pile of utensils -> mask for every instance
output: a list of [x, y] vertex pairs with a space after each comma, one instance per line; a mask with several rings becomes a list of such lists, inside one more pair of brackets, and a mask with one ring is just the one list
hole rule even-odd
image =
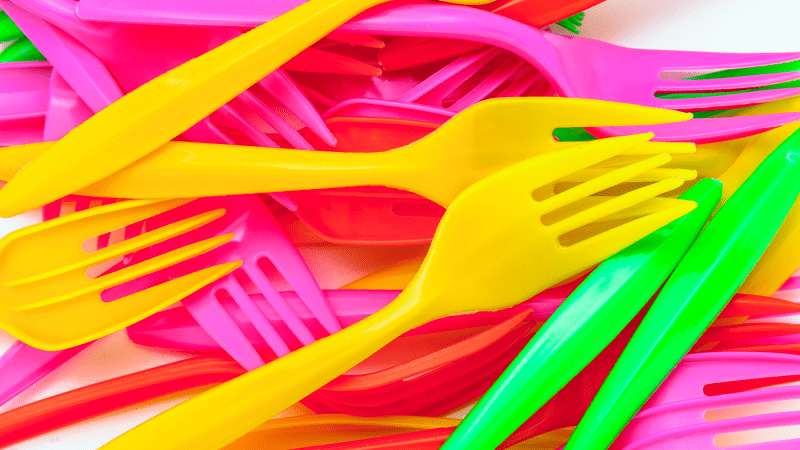
[[[1, 412], [0, 446], [7, 446], [94, 417], [181, 392], [197, 394], [112, 440], [103, 449], [480, 449], [513, 448], [616, 449], [797, 448], [800, 437], [775, 431], [800, 424], [794, 383], [800, 380], [800, 328], [792, 321], [800, 305], [773, 295], [797, 287], [800, 175], [800, 53], [731, 54], [630, 49], [579, 36], [584, 11], [603, 0], [329, 0], [249, 2], [1, 0], [0, 76], [0, 217], [9, 218], [41, 207], [42, 221], [0, 239], [0, 327], [19, 340], [0, 358], [0, 406], [15, 398], [101, 338], [120, 331], [137, 344], [188, 356], [183, 360], [114, 378]], [[335, 264], [315, 264], [309, 248], [336, 254]], [[362, 260], [367, 252], [384, 255], [381, 265]], [[274, 420], [288, 408], [302, 413]], [[775, 429], [754, 439], [753, 430]]]

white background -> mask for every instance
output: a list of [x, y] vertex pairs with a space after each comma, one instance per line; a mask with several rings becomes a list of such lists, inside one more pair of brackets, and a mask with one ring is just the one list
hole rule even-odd
[[[661, 49], [737, 52], [800, 51], [800, 0], [609, 0], [588, 11], [581, 35], [631, 47]], [[77, 387], [187, 357], [182, 355], [136, 347], [120, 332], [97, 343], [0, 409], [0, 412]], [[33, 449], [95, 449], [127, 429], [181, 400], [171, 399], [108, 415], [63, 429], [11, 447], [18, 450]], [[0, 235], [37, 220], [37, 214], [30, 213], [14, 219], [0, 219]], [[304, 254], [312, 264], [330, 264], [333, 259], [314, 249], [306, 249]], [[14, 339], [0, 330], [0, 352], [12, 345]], [[339, 286], [343, 280], [327, 280], [328, 287]]]

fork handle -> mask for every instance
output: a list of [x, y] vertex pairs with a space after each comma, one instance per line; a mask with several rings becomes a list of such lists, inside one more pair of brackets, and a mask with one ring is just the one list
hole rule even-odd
[[218, 449], [235, 440], [313, 392], [349, 369], [403, 333], [428, 321], [424, 308], [417, 308], [417, 288], [405, 291], [394, 301], [383, 309], [355, 324], [208, 391], [153, 418], [119, 437], [102, 448], [106, 450], [136, 449], [161, 450], [189, 450]]
[[[413, 175], [413, 169], [397, 151], [369, 153], [352, 153], [264, 148], [259, 147], [193, 143], [172, 141], [155, 152], [112, 175], [80, 191], [84, 195], [112, 198], [181, 198], [360, 186], [377, 185], [409, 189], [413, 187], [408, 181]], [[53, 143], [39, 143], [0, 149], [0, 179], [7, 180]]]

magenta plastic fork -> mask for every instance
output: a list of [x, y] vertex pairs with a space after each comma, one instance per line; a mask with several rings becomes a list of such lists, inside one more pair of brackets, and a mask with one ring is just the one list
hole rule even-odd
[[0, 64], [0, 146], [20, 145], [42, 141], [44, 121], [48, 102], [49, 76], [51, 69], [50, 63], [45, 62], [14, 62]]
[[[199, 290], [182, 301], [187, 310], [218, 344], [247, 369], [251, 370], [265, 363], [220, 302], [222, 298], [231, 297], [265, 342], [278, 357], [289, 353], [289, 343], [296, 339], [300, 345], [308, 345], [316, 340], [298, 314], [277, 290], [268, 277], [268, 273], [281, 276], [292, 288], [302, 302], [328, 334], [336, 333], [341, 327], [327, 300], [294, 244], [290, 241], [264, 203], [256, 195], [243, 195], [200, 199], [144, 222], [146, 229], [177, 221], [205, 211], [222, 209], [227, 212], [223, 217], [193, 231], [149, 248], [150, 255], [154, 256], [162, 254], [212, 235], [234, 234], [233, 240], [203, 256], [166, 269], [160, 276], [171, 279], [196, 270], [199, 266], [212, 265], [221, 260], [229, 261], [242, 260], [242, 266], [231, 274]], [[286, 340], [277, 333], [264, 311], [258, 307], [248, 294], [247, 289], [259, 292], [267, 299], [266, 303], [291, 331], [294, 339]]]
[[383, 5], [374, 8], [339, 28], [339, 32], [448, 38], [476, 41], [502, 48], [518, 55], [534, 66], [561, 96], [605, 100], [688, 111], [699, 111], [748, 106], [800, 94], [800, 88], [777, 89], [718, 96], [679, 99], [657, 98], [656, 93], [730, 91], [764, 86], [799, 79], [800, 73], [793, 72], [709, 80], [673, 81], [662, 79], [660, 75], [665, 71], [711, 71], [773, 64], [800, 59], [800, 53], [766, 54], [731, 54], [630, 49], [579, 37], [565, 37], [546, 32], [489, 12], [463, 6], [420, 3], [397, 6]]
[[[800, 398], [799, 386], [773, 387], [766, 389], [754, 389], [800, 381], [800, 357], [794, 355], [742, 352], [725, 352], [721, 353], [703, 353], [686, 356], [669, 377], [627, 427], [611, 448], [629, 450], [689, 448], [694, 449], [716, 449], [714, 438], [718, 434], [762, 428], [800, 424], [800, 411], [765, 414], [746, 418], [728, 419], [709, 423], [704, 416], [708, 410]], [[796, 449], [800, 439], [736, 448]]]

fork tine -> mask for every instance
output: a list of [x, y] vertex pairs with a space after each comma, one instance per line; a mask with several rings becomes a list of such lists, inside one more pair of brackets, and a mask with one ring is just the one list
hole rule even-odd
[[661, 166], [671, 161], [671, 156], [667, 154], [660, 154], [641, 161], [618, 168], [603, 168], [594, 170], [604, 174], [596, 178], [590, 179], [581, 184], [540, 202], [540, 206], [544, 212], [550, 212], [586, 197], [619, 184], [657, 167]]
[[279, 148], [279, 146], [262, 132], [254, 127], [250, 122], [245, 119], [232, 107], [228, 103], [220, 108], [216, 111], [225, 119], [229, 121], [232, 125], [238, 129], [259, 146], [274, 148]]
[[[290, 351], [286, 344], [274, 328], [265, 315], [258, 307], [249, 295], [245, 291], [236, 279], [231, 275], [231, 283], [226, 285], [229, 293], [245, 315], [256, 329], [259, 334], [278, 357], [288, 354]], [[251, 347], [249, 340], [245, 345]], [[248, 274], [251, 273], [245, 269]]]
[[[41, 301], [20, 304], [11, 309], [15, 311], [26, 311], [52, 305], [76, 298], [94, 292], [100, 292], [108, 288], [120, 285], [143, 276], [157, 271], [177, 263], [202, 254], [231, 240], [235, 236], [231, 234], [212, 238], [189, 245], [173, 251], [101, 276], [93, 280], [86, 277], [84, 287], [78, 287], [61, 295], [53, 296]], [[37, 280], [32, 278], [31, 279], [21, 280], [6, 284], [8, 286], [22, 285]], [[111, 249], [116, 246], [112, 246], [104, 250]], [[236, 263], [241, 265], [241, 260]]]
[[767, 86], [800, 79], [800, 72], [784, 72], [782, 73], [776, 73], [744, 76], [725, 78], [715, 78], [692, 80], [660, 80], [656, 88], [660, 92], [672, 92], [676, 93], [681, 92], [714, 92], [742, 90]]
[[560, 234], [563, 234], [589, 224], [613, 214], [634, 206], [642, 201], [647, 200], [661, 194], [675, 189], [681, 186], [685, 181], [680, 178], [672, 178], [655, 183], [635, 190], [611, 199], [605, 202], [553, 224], [550, 226]]
[[222, 281], [211, 286], [206, 286], [183, 299], [182, 304], [189, 313], [223, 350], [233, 357], [239, 364], [249, 371], [261, 366], [265, 363], [241, 330], [218, 301], [215, 294], [220, 290], [227, 290], [231, 296], [237, 295], [228, 290], [229, 286], [238, 285], [229, 273]]
[[586, 254], [590, 250], [612, 255], [622, 249], [618, 242], [623, 241], [629, 244], [637, 241], [656, 230], [691, 211], [696, 207], [696, 203], [690, 201], [675, 199], [662, 199], [672, 201], [673, 206], [623, 224], [570, 246], [567, 250], [576, 254]]
[[546, 81], [539, 71], [532, 66], [528, 66], [518, 75], [517, 79], [512, 82], [508, 87], [498, 94], [498, 97], [518, 97], [523, 95], [529, 89], [536, 84], [542, 83]]
[[55, 201], [47, 204], [43, 206], [42, 211], [43, 221], [47, 221], [60, 216], [60, 214], [62, 207], [63, 199], [59, 199]]
[[277, 69], [258, 82], [258, 84], [296, 116], [310, 129], [325, 142], [332, 146], [336, 146], [336, 139], [324, 123], [324, 121], [316, 109], [300, 87], [281, 69]]
[[312, 146], [283, 118], [270, 108], [268, 107], [250, 91], [245, 91], [236, 97], [241, 101], [257, 115], [273, 128], [296, 149], [313, 150]]
[[726, 53], [681, 51], [648, 51], [663, 70], [686, 71], [717, 71], [727, 69], [757, 67], [800, 60], [800, 52], [796, 53], [750, 53], [746, 54]]
[[688, 111], [703, 111], [744, 107], [750, 106], [791, 97], [796, 95], [800, 95], [800, 88], [781, 88], [779, 89], [774, 89], [740, 93], [684, 98], [666, 98], [656, 99], [656, 103], [661, 107], [677, 110]]
[[[592, 129], [604, 136], [614, 136], [627, 135], [635, 133], [651, 132], [655, 134], [654, 141], [667, 142], [680, 142], [689, 141], [697, 144], [737, 139], [754, 135], [800, 120], [800, 112], [789, 112], [785, 113], [765, 114], [759, 115], [724, 117], [700, 118], [678, 123], [647, 126], [607, 127]], [[668, 152], [674, 154], [674, 150]]]
[[[251, 280], [275, 310], [288, 327], [303, 345], [308, 345], [316, 340], [306, 326], [293, 310], [286, 300], [275, 288], [258, 267], [254, 270], [248, 270], [248, 266], [243, 269]], [[268, 325], [269, 324], [265, 317], [264, 319]]]
[[[691, 181], [697, 178], [697, 172], [689, 169], [669, 168], [654, 168], [629, 178], [621, 182], [635, 183], [648, 182], [656, 182], [672, 178], [680, 178], [686, 181]], [[589, 181], [611, 173], [616, 169], [613, 167], [603, 167], [601, 168], [593, 168], [585, 169], [563, 178], [558, 182], [576, 182], [585, 183]]]
[[[557, 170], [552, 170], [537, 179], [535, 185], [530, 186], [532, 190], [538, 187], [545, 186], [566, 176], [606, 160], [647, 141], [651, 138], [651, 133], [611, 138], [594, 141], [585, 142], [567, 147], [562, 150], [546, 154], [532, 159], [538, 161], [546, 160], [557, 161], [569, 161], [569, 164], [560, 164]], [[516, 166], [521, 172], [527, 169], [525, 163], [521, 163]]]
[[460, 111], [479, 101], [484, 99], [502, 84], [514, 73], [523, 66], [526, 62], [520, 58], [512, 57], [504, 62], [491, 74], [486, 77], [475, 87], [447, 109], [454, 111]]
[[445, 84], [448, 87], [452, 86], [442, 97], [469, 78], [487, 63], [500, 54], [501, 50], [497, 48], [490, 48], [469, 53], [460, 57], [435, 73], [416, 86], [397, 98], [396, 101], [411, 102], [415, 102], [425, 95]]

